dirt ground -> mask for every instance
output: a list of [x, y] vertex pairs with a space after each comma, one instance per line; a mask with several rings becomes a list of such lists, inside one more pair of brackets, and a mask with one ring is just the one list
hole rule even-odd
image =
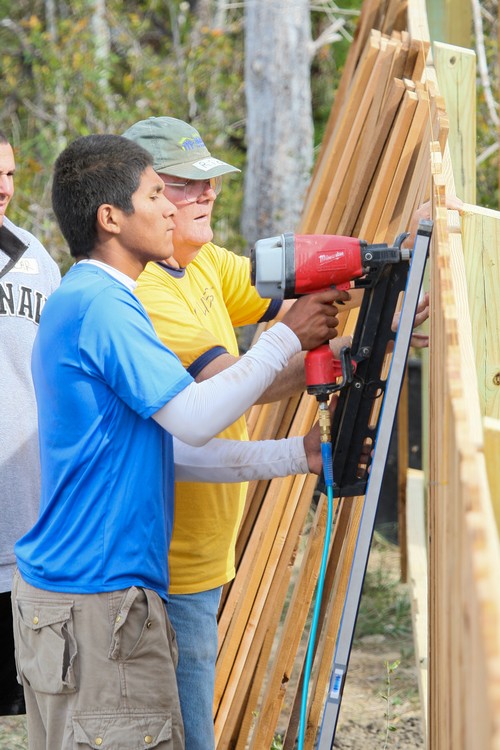
[[[382, 636], [367, 636], [352, 650], [335, 738], [334, 747], [343, 750], [385, 750], [390, 748], [396, 750], [412, 750], [424, 747], [424, 743], [418, 686], [411, 642], [393, 642]], [[388, 704], [381, 695], [387, 695], [386, 672], [385, 662], [392, 664], [397, 660], [401, 662], [390, 677], [389, 708], [389, 718], [385, 717]], [[388, 724], [394, 727], [394, 731], [387, 731]]]
[[[363, 593], [338, 721], [334, 747], [343, 750], [414, 750], [425, 747], [417, 669], [415, 661], [411, 618], [407, 585], [400, 583], [400, 553], [398, 547], [380, 538], [379, 543], [372, 546], [368, 568], [372, 587]], [[387, 676], [387, 665], [397, 665], [391, 675]], [[388, 731], [388, 726], [394, 727], [394, 731]], [[382, 696], [389, 696], [388, 702]]]

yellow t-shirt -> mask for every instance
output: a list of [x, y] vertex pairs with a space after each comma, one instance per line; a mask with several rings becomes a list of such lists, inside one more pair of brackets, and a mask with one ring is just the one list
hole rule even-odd
[[[161, 340], [178, 355], [184, 365], [194, 377], [215, 357], [227, 352], [235, 356], [240, 355], [233, 327], [254, 323], [275, 316], [275, 305], [261, 298], [251, 285], [249, 260], [208, 242], [187, 267], [178, 272], [161, 264], [149, 263], [139, 278], [136, 293], [144, 305]], [[176, 484], [174, 523], [169, 559], [171, 593], [193, 593], [217, 587], [231, 580], [235, 573], [235, 542], [244, 506], [247, 484], [183, 483]], [[241, 418], [218, 436], [228, 439], [248, 439], [245, 418]]]

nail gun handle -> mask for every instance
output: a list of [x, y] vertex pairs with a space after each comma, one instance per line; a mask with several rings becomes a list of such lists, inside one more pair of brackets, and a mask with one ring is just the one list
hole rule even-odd
[[356, 365], [351, 358], [351, 351], [349, 347], [342, 347], [340, 354], [340, 358], [336, 359], [327, 343], [308, 352], [305, 357], [305, 371], [307, 391], [321, 400], [326, 400], [330, 394], [339, 390], [352, 380]]

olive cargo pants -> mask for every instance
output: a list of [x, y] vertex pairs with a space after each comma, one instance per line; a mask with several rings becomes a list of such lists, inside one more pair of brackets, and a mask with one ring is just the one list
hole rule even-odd
[[24, 687], [27, 705], [29, 750], [149, 750], [184, 750], [184, 735], [175, 676], [177, 653], [174, 633], [166, 614], [164, 603], [154, 591], [136, 587], [118, 591], [86, 595], [51, 592], [31, 587], [16, 571], [13, 588], [14, 633], [18, 674]]

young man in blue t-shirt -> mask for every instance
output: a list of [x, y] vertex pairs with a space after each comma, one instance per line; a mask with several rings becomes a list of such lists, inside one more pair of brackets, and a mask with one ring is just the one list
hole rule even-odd
[[138, 276], [148, 261], [170, 257], [176, 209], [163, 194], [164, 185], [152, 168], [152, 157], [141, 146], [119, 136], [102, 135], [77, 138], [56, 160], [52, 191], [54, 212], [76, 262], [45, 306], [33, 352], [32, 369], [38, 408], [42, 484], [39, 520], [16, 545], [17, 565], [13, 590], [17, 668], [26, 693], [30, 749], [59, 750], [80, 743], [94, 747], [185, 747], [175, 678], [176, 644], [165, 609], [168, 586], [168, 546], [172, 527], [174, 478], [234, 481], [321, 470], [319, 435], [313, 431], [304, 438], [248, 443], [210, 439], [247, 410], [296, 352], [316, 346], [334, 335], [337, 309], [331, 304], [339, 295], [333, 290], [302, 298], [238, 363], [202, 383], [195, 383], [175, 355], [161, 343], [133, 290]]

